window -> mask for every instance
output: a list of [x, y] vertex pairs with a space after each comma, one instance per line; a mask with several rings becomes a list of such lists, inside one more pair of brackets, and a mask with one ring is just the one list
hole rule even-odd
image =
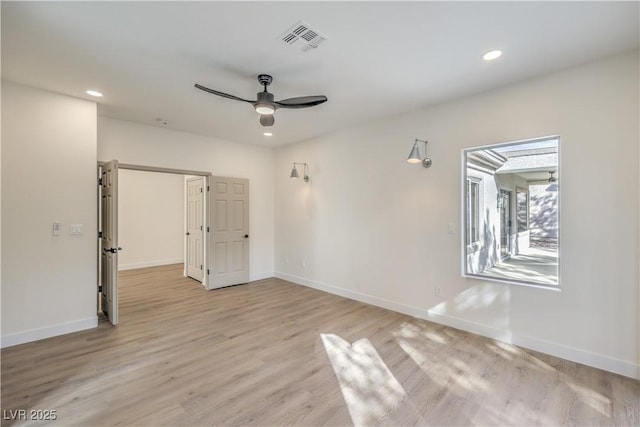
[[479, 201], [480, 185], [479, 181], [469, 178], [467, 180], [467, 209], [469, 213], [466, 228], [467, 226], [466, 235], [466, 244], [469, 245], [479, 241], [480, 236], [479, 229]]
[[561, 187], [559, 173], [559, 137], [550, 137], [470, 148], [463, 151], [463, 224], [462, 255], [464, 276], [518, 284], [558, 287], [559, 243], [559, 196]]
[[516, 203], [517, 225], [517, 232], [524, 232], [528, 230], [529, 203], [529, 196], [527, 190], [520, 188], [516, 188]]

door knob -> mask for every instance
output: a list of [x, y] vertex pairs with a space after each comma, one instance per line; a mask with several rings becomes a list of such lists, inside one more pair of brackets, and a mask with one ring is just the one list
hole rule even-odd
[[187, 232], [184, 234], [188, 236], [191, 234], [188, 232]]
[[250, 236], [247, 234], [245, 234], [244, 237], [246, 239]]

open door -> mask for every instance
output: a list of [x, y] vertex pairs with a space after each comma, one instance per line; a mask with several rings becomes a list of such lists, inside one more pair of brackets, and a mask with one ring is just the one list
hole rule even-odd
[[122, 249], [118, 247], [118, 160], [113, 160], [102, 165], [101, 170], [101, 228], [100, 250], [101, 258], [101, 281], [100, 296], [102, 311], [113, 325], [117, 325], [118, 321], [118, 251]]
[[211, 177], [211, 191], [209, 215], [212, 226], [212, 252], [212, 267], [211, 281], [207, 284], [209, 289], [245, 283], [249, 282], [249, 180], [240, 178]]
[[203, 252], [204, 236], [203, 209], [204, 205], [204, 177], [187, 178], [187, 218], [186, 222], [187, 226], [186, 235], [186, 270], [187, 276], [201, 282], [203, 281], [203, 263], [204, 250]]

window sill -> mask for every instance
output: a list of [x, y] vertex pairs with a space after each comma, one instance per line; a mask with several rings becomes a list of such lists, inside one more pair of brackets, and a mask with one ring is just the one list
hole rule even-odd
[[560, 284], [549, 284], [534, 282], [525, 281], [521, 281], [514, 279], [510, 279], [486, 275], [476, 274], [463, 273], [462, 276], [463, 277], [471, 279], [477, 279], [485, 281], [495, 282], [519, 286], [521, 286], [561, 292]]

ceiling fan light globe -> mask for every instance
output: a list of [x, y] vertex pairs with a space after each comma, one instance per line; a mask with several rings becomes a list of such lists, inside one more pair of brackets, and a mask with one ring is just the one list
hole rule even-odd
[[259, 104], [255, 107], [256, 112], [262, 115], [270, 115], [274, 114], [275, 110], [272, 106], [269, 105]]

